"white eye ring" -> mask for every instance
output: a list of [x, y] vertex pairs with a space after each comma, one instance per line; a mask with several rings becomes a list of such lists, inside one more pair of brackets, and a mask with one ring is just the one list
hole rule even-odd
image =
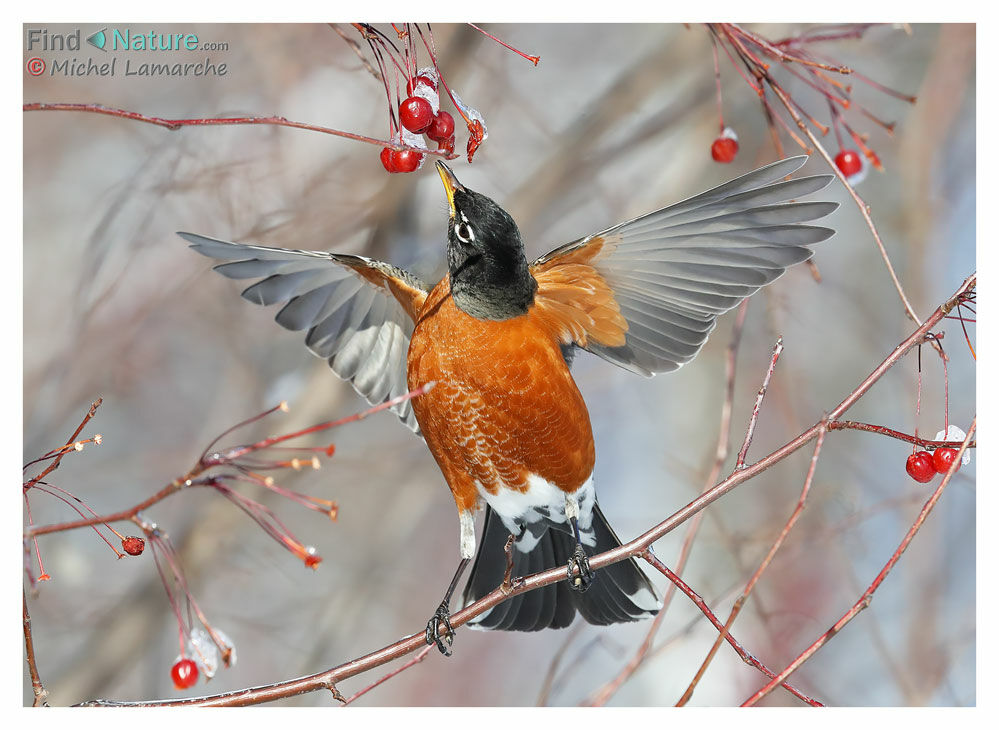
[[470, 226], [465, 222], [461, 222], [456, 225], [454, 229], [455, 234], [459, 241], [465, 243], [469, 243], [475, 240], [474, 234]]

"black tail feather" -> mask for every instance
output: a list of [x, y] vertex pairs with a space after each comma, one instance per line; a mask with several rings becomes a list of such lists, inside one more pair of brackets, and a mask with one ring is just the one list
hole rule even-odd
[[[651, 584], [634, 559], [628, 559], [599, 570], [588, 590], [582, 594], [572, 591], [564, 581], [516, 596], [498, 605], [471, 623], [474, 627], [495, 630], [529, 631], [568, 627], [578, 611], [590, 623], [601, 625], [639, 620], [657, 613], [658, 600]], [[494, 590], [502, 582], [506, 566], [504, 547], [509, 534], [501, 520], [487, 507], [483, 532], [476, 558], [463, 595], [463, 605], [467, 605]], [[513, 577], [519, 577], [566, 565], [575, 548], [573, 535], [556, 529], [548, 529], [540, 538], [534, 549], [528, 553], [513, 548]], [[599, 507], [594, 505], [593, 521], [596, 544], [593, 548], [583, 546], [588, 556], [619, 547], [620, 542], [607, 523]]]

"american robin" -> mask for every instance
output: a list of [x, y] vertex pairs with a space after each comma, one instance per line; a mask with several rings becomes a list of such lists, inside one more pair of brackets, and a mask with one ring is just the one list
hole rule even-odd
[[380, 403], [434, 380], [434, 389], [393, 409], [402, 420], [424, 438], [454, 496], [460, 523], [460, 564], [440, 606], [428, 623], [426, 638], [447, 655], [451, 648], [450, 599], [463, 571], [476, 553], [473, 513], [485, 502], [483, 537], [462, 599], [465, 605], [499, 586], [506, 570], [505, 542], [514, 535], [513, 570], [516, 577], [565, 564], [568, 580], [513, 597], [474, 619], [484, 629], [529, 631], [569, 626], [577, 612], [588, 622], [600, 625], [637, 620], [655, 614], [660, 604], [651, 583], [633, 559], [612, 564], [593, 577], [587, 557], [621, 545], [597, 504], [594, 488], [594, 444], [586, 405], [569, 371], [573, 353], [580, 348], [638, 374], [673, 371], [696, 356], [719, 316], [814, 253], [807, 247], [831, 237], [833, 229], [804, 224], [833, 212], [837, 203], [790, 201], [825, 188], [832, 175], [783, 180], [807, 160], [803, 155], [772, 163], [692, 198], [559, 247], [529, 264], [517, 224], [494, 200], [461, 185], [447, 165], [437, 161], [450, 209], [447, 231], [448, 274], [432, 289], [404, 269], [360, 256], [232, 243], [180, 232], [197, 252], [222, 261], [214, 270], [233, 279], [262, 279], [241, 293], [258, 305], [284, 304], [275, 320], [291, 330], [308, 330], [306, 345], [371, 403]]

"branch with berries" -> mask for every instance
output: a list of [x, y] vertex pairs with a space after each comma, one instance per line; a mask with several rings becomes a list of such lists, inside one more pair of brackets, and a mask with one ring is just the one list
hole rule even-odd
[[[336, 521], [339, 512], [336, 501], [303, 494], [283, 487], [268, 472], [321, 468], [320, 454], [332, 458], [336, 446], [290, 447], [283, 443], [361, 420], [425, 393], [434, 385], [430, 383], [372, 408], [347, 417], [246, 444], [223, 447], [215, 446], [225, 437], [275, 413], [289, 411], [285, 402], [232, 426], [215, 438], [202, 452], [193, 467], [138, 504], [112, 514], [99, 515], [80, 498], [46, 480], [67, 454], [81, 451], [86, 443], [101, 444], [100, 434], [88, 439], [77, 438], [103, 401], [95, 401], [66, 444], [26, 464], [24, 468], [48, 462], [42, 471], [22, 484], [28, 526], [24, 533], [25, 573], [34, 591], [39, 582], [52, 580], [44, 568], [37, 537], [89, 527], [109, 546], [117, 558], [143, 555], [147, 542], [151, 545], [155, 565], [177, 623], [180, 651], [170, 671], [176, 689], [187, 690], [196, 684], [200, 675], [211, 680], [220, 666], [231, 667], [236, 661], [235, 643], [211, 623], [194, 598], [181, 561], [167, 533], [144, 515], [148, 509], [182, 490], [199, 487], [213, 489], [245, 512], [263, 531], [314, 571], [323, 560], [312, 547], [302, 543], [270, 508], [238, 490], [242, 484], [257, 485]], [[38, 526], [33, 521], [29, 497], [34, 491], [56, 497], [81, 517], [74, 521]], [[43, 701], [45, 696], [35, 661], [27, 605], [25, 601], [25, 643], [37, 701]], [[145, 537], [121, 534], [111, 524], [117, 522], [133, 522]], [[39, 568], [37, 578], [29, 558], [33, 548]]]
[[[371, 24], [355, 23], [351, 26], [368, 46], [375, 61], [374, 66], [365, 58], [359, 44], [336, 25], [331, 26], [360, 57], [369, 71], [382, 83], [389, 106], [389, 140], [304, 122], [290, 120], [278, 115], [226, 117], [164, 118], [95, 103], [24, 103], [22, 112], [51, 111], [68, 111], [106, 115], [159, 126], [174, 131], [187, 127], [261, 125], [281, 126], [326, 134], [381, 147], [380, 160], [389, 173], [413, 172], [421, 167], [427, 154], [450, 160], [455, 159], [455, 121], [452, 114], [442, 109], [439, 88], [443, 89], [468, 129], [466, 152], [468, 163], [488, 135], [483, 115], [465, 102], [446, 82], [439, 65], [431, 26], [411, 23], [391, 26], [399, 44]], [[475, 30], [537, 65], [541, 57], [526, 55], [475, 25], [468, 24]], [[426, 54], [431, 65], [417, 69], [421, 54]], [[423, 136], [438, 144], [435, 150], [428, 149]], [[406, 95], [402, 98], [400, 91], [404, 86]]]
[[[827, 56], [816, 46], [863, 38], [876, 24], [858, 24], [823, 27], [821, 31], [806, 31], [787, 38], [772, 41], [735, 23], [715, 23], [706, 25], [711, 38], [716, 80], [720, 135], [712, 145], [712, 157], [719, 162], [731, 162], [738, 151], [737, 136], [724, 122], [719, 57], [719, 47], [744, 81], [760, 98], [764, 113], [778, 156], [785, 156], [781, 135], [782, 131], [806, 153], [812, 149], [792, 128], [771, 102], [769, 95], [784, 96], [810, 127], [824, 137], [832, 130], [839, 148], [835, 163], [852, 185], [862, 181], [871, 167], [884, 171], [880, 159], [869, 144], [869, 134], [857, 131], [855, 121], [847, 121], [847, 115], [856, 113], [873, 122], [889, 134], [893, 133], [896, 123], [884, 121], [854, 98], [852, 85], [846, 76], [890, 97], [914, 104], [917, 97], [896, 91]], [[823, 107], [828, 116], [828, 124], [819, 121], [820, 114], [814, 107]], [[849, 137], [862, 154], [844, 144], [844, 137]], [[792, 93], [790, 81], [798, 90]]]
[[[778, 686], [783, 686], [792, 694], [808, 704], [820, 704], [820, 700], [807, 696], [788, 683], [788, 677], [868, 605], [890, 570], [897, 564], [955, 474], [961, 458], [973, 442], [974, 421], [962, 442], [944, 442], [957, 450], [957, 459], [952, 460], [943, 480], [924, 505], [902, 541], [865, 592], [841, 619], [780, 672], [774, 672], [754, 657], [732, 636], [731, 626], [743, 604], [791, 530], [804, 507], [823, 442], [836, 427], [845, 413], [860, 401], [887, 372], [932, 335], [932, 331], [975, 291], [977, 277], [972, 273], [952, 297], [940, 305], [919, 328], [897, 346], [846, 397], [815, 424], [769, 454], [752, 463], [744, 463], [681, 509], [633, 540], [620, 547], [592, 557], [589, 564], [595, 570], [631, 557], [640, 557], [662, 573], [698, 606], [719, 632], [718, 644], [726, 640], [743, 660], [768, 677], [769, 681], [746, 702], [751, 705]], [[703, 512], [705, 508], [739, 486], [755, 478], [812, 442], [816, 443], [798, 502], [732, 609], [728, 620], [723, 625], [693, 588], [651, 552], [652, 544]], [[127, 702], [100, 700], [83, 703], [90, 706], [243, 706], [264, 703], [316, 691], [329, 691], [340, 703], [344, 701], [337, 684], [411, 654], [417, 656], [352, 696], [351, 700], [421, 661], [426, 654], [425, 628], [392, 644], [332, 668], [308, 676], [215, 695], [174, 700]], [[564, 567], [557, 567], [507, 583], [450, 616], [454, 629], [513, 596], [567, 579]], [[714, 653], [713, 648], [681, 701], [685, 703]], [[603, 704], [619, 684], [599, 694], [593, 704]], [[751, 419], [744, 444], [751, 440], [755, 426]], [[776, 358], [772, 358], [767, 373], [772, 375]]]
[[[864, 218], [907, 315], [918, 326], [922, 324], [908, 299], [873, 220], [869, 207], [857, 193], [855, 186], [865, 178], [870, 168], [883, 171], [881, 160], [869, 143], [869, 135], [856, 129], [856, 121], [847, 121], [847, 115], [857, 113], [892, 135], [896, 123], [885, 121], [853, 98], [853, 86], [842, 79], [852, 78], [886, 96], [914, 105], [916, 97], [889, 88], [816, 50], [817, 45], [861, 38], [879, 24], [858, 24], [831, 26], [772, 41], [737, 24], [706, 24], [712, 41], [717, 92], [720, 135], [711, 146], [712, 157], [718, 162], [732, 162], [738, 150], [737, 135], [724, 123], [718, 49], [721, 48], [742, 79], [759, 98], [777, 155], [785, 156], [782, 132], [807, 154], [817, 150], [845, 187]], [[820, 141], [832, 129], [839, 151], [833, 158]], [[816, 106], [823, 107], [829, 116], [829, 124], [819, 122]], [[862, 154], [844, 144], [844, 136], [851, 138]], [[790, 78], [805, 91], [791, 91]], [[787, 119], [773, 102], [778, 101]]]
[[[368, 64], [376, 78], [382, 82], [387, 100], [390, 138], [397, 142], [397, 146], [386, 146], [379, 155], [383, 166], [389, 173], [407, 173], [420, 169], [428, 149], [422, 135], [437, 144], [437, 152], [453, 158], [456, 141], [454, 116], [441, 108], [441, 87], [467, 127], [468, 135], [466, 153], [469, 164], [488, 134], [483, 115], [465, 102], [447, 82], [441, 70], [430, 24], [405, 23], [400, 25], [392, 24], [395, 40], [371, 24], [353, 23], [353, 27], [367, 44], [374, 59], [374, 65]], [[470, 27], [538, 66], [541, 57], [527, 55], [469, 22]], [[351, 41], [340, 29], [336, 30], [367, 63], [357, 44]], [[430, 65], [420, 67], [420, 55], [427, 54]], [[400, 92], [405, 87], [405, 98]]]

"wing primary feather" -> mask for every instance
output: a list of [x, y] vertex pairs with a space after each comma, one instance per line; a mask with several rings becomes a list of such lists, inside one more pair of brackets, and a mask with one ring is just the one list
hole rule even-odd
[[[243, 290], [243, 297], [258, 305], [284, 304], [274, 318], [283, 328], [306, 331], [305, 343], [313, 353], [325, 359], [336, 374], [349, 381], [358, 392], [374, 405], [407, 392], [405, 374], [406, 351], [414, 326], [414, 319], [427, 294], [427, 288], [419, 279], [403, 269], [360, 256], [294, 249], [285, 249], [231, 242], [181, 231], [180, 236], [198, 253], [221, 262], [213, 269], [230, 279], [259, 279]], [[391, 409], [415, 432], [419, 432], [410, 403], [406, 402]]]
[[[717, 317], [783, 274], [786, 269], [813, 256], [811, 246], [832, 237], [834, 229], [810, 223], [831, 214], [839, 206], [834, 202], [797, 200], [825, 188], [833, 178], [829, 174], [788, 178], [808, 160], [804, 155], [772, 163], [681, 202], [625, 222], [560, 247], [539, 258], [531, 267], [541, 283], [551, 283], [551, 298], [557, 298], [556, 283], [582, 279], [610, 288], [619, 319], [624, 319], [623, 344], [595, 336], [595, 318], [588, 319], [564, 307], [547, 306], [552, 317], [582, 328], [574, 343], [621, 367], [646, 375], [677, 369], [696, 355], [714, 327]], [[563, 297], [562, 303], [582, 307], [573, 297]], [[589, 274], [577, 271], [589, 266]]]

